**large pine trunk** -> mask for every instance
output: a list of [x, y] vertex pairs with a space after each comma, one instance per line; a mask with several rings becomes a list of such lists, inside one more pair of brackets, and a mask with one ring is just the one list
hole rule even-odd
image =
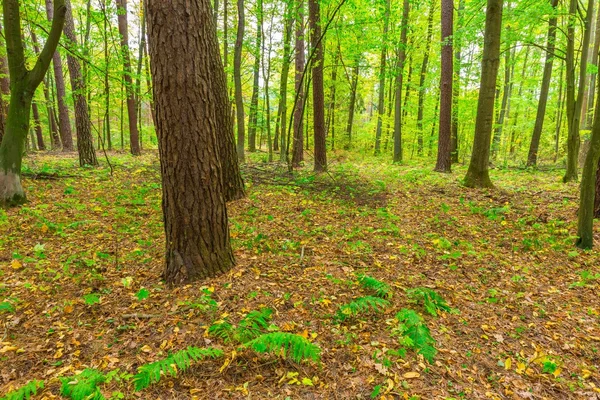
[[327, 170], [326, 145], [325, 118], [324, 105], [324, 94], [323, 71], [324, 55], [321, 34], [320, 9], [319, 0], [309, 0], [309, 22], [311, 30], [311, 41], [313, 57], [312, 62], [312, 84], [313, 106], [314, 151], [314, 168], [315, 172], [321, 172]]
[[133, 84], [131, 63], [130, 58], [128, 34], [127, 9], [127, 0], [117, 0], [118, 14], [118, 27], [121, 38], [121, 46], [123, 66], [124, 71], [123, 76], [127, 97], [127, 107], [129, 128], [130, 140], [130, 154], [137, 155], [141, 154], [139, 139], [139, 132], [137, 122], [137, 112], [135, 92]]
[[453, 73], [453, 48], [452, 44], [453, 22], [453, 0], [442, 0], [441, 9], [441, 37], [442, 41], [441, 56], [440, 100], [439, 131], [437, 161], [435, 170], [439, 172], [451, 172], [451, 145], [452, 127], [453, 85], [454, 74]]
[[489, 174], [488, 166], [490, 155], [490, 146], [493, 121], [494, 102], [496, 89], [496, 82], [499, 65], [500, 47], [500, 40], [502, 25], [502, 0], [488, 0], [487, 4], [483, 54], [482, 61], [481, 78], [475, 127], [475, 134], [470, 164], [465, 179], [465, 186], [480, 188], [493, 187]]
[[221, 108], [219, 98], [226, 96], [224, 69], [214, 69], [213, 59], [220, 59], [215, 26], [213, 25], [210, 0], [148, 0], [148, 30], [156, 112], [156, 121], [163, 185], [163, 207], [166, 238], [166, 262], [164, 278], [168, 283], [174, 284], [214, 276], [230, 269], [235, 264], [230, 242], [225, 198], [222, 177], [222, 162], [218, 142], [220, 113], [229, 110]]

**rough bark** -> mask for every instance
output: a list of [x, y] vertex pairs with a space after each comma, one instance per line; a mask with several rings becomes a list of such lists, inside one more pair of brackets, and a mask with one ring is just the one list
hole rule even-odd
[[375, 149], [374, 151], [375, 155], [380, 155], [380, 150], [383, 118], [385, 114], [385, 89], [387, 53], [387, 40], [389, 28], [390, 8], [390, 0], [385, 0], [383, 19], [384, 22], [382, 40], [382, 44], [380, 60], [379, 77], [378, 100], [378, 114], [376, 130], [375, 145]]
[[30, 113], [32, 100], [36, 89], [43, 80], [59, 41], [65, 18], [66, 9], [63, 0], [56, 0], [52, 25], [45, 44], [32, 69], [28, 70], [26, 66], [22, 34], [20, 13], [18, 0], [3, 0], [3, 12], [8, 59], [8, 64], [11, 83], [11, 94], [5, 134], [0, 145], [0, 205], [9, 206], [25, 202], [25, 195], [21, 182], [21, 169], [22, 157], [29, 132]]
[[435, 1], [430, 0], [427, 33], [423, 58], [420, 71], [418, 93], [417, 124], [417, 154], [422, 156], [423, 150], [423, 128], [424, 108], [425, 82], [428, 69], [433, 27], [433, 18], [435, 7]]
[[[8, 104], [5, 103], [4, 96], [8, 97], [10, 94], [10, 81], [8, 69], [8, 62], [6, 58], [5, 50], [4, 48], [1, 55], [0, 53], [0, 143], [4, 135], [6, 120], [8, 109]], [[0, 38], [3, 39], [4, 35], [3, 31], [2, 24], [0, 24]]]
[[480, 188], [493, 187], [488, 170], [490, 151], [490, 145], [493, 121], [493, 113], [497, 75], [499, 66], [500, 46], [500, 40], [502, 24], [502, 0], [488, 0], [487, 3], [483, 53], [481, 67], [481, 78], [475, 126], [475, 134], [470, 164], [464, 182], [466, 186]]
[[106, 0], [101, 0], [100, 3], [103, 14], [103, 26], [104, 30], [103, 34], [104, 48], [104, 60], [106, 68], [103, 75], [104, 91], [104, 123], [103, 130], [108, 150], [112, 150], [111, 114], [110, 113], [110, 89], [109, 70], [108, 66], [110, 62], [108, 36], [109, 33], [108, 28], [108, 17]]
[[37, 103], [34, 99], [32, 102], [32, 110], [34, 125], [34, 129], [35, 135], [37, 142], [37, 150], [45, 150], [46, 148], [44, 141], [42, 128], [40, 116]]
[[234, 51], [234, 76], [235, 98], [237, 129], [237, 152], [238, 160], [243, 163], [245, 160], [245, 117], [243, 99], [241, 75], [242, 50], [245, 25], [244, 0], [237, 0], [238, 19], [237, 30], [237, 34]]
[[[455, 51], [454, 56], [454, 76], [453, 91], [452, 122], [451, 145], [451, 163], [459, 163], [459, 101], [460, 91], [462, 58], [461, 49], [461, 43], [454, 39], [453, 40], [453, 46]], [[464, 24], [463, 18], [464, 12], [464, 0], [459, 0], [459, 3], [457, 13], [457, 29], [461, 29]]]
[[395, 101], [394, 124], [394, 149], [393, 162], [397, 163], [402, 162], [403, 158], [402, 137], [402, 120], [403, 116], [402, 103], [402, 91], [403, 73], [406, 56], [406, 50], [408, 23], [410, 8], [410, 0], [404, 0], [403, 5], [403, 11], [401, 23], [401, 35], [400, 42], [398, 45], [398, 68], [396, 72], [395, 87]]
[[[540, 93], [537, 110], [536, 118], [528, 155], [527, 166], [536, 166], [540, 140], [544, 121], [546, 108], [550, 86], [553, 65], [556, 37], [557, 15], [553, 13], [548, 23], [547, 50]], [[552, 6], [555, 11], [558, 4], [558, 0], [552, 0]]]
[[453, 68], [453, 49], [452, 45], [453, 25], [453, 15], [454, 11], [453, 0], [442, 0], [441, 9], [441, 39], [442, 43], [441, 54], [440, 102], [439, 125], [438, 148], [437, 160], [435, 171], [442, 172], [451, 172], [451, 151], [452, 121], [453, 115], [452, 111], [453, 101], [453, 81], [454, 77]]
[[135, 95], [135, 90], [132, 77], [132, 71], [129, 48], [127, 13], [127, 0], [117, 0], [118, 27], [121, 38], [121, 49], [123, 65], [123, 79], [125, 83], [125, 88], [127, 96], [127, 106], [130, 140], [130, 152], [134, 155], [141, 155], [139, 139], [139, 133], [137, 121], [137, 111]]
[[313, 108], [314, 149], [314, 172], [321, 172], [327, 170], [326, 144], [324, 95], [323, 72], [324, 57], [323, 46], [321, 39], [320, 0], [309, 0], [309, 21], [311, 32], [311, 43], [313, 58], [311, 62], [312, 68], [312, 86]]
[[[59, 52], [55, 51], [52, 62], [54, 75], [54, 80], [56, 88], [56, 98], [58, 106], [58, 123], [63, 152], [70, 152], [74, 150], [74, 146], [68, 107], [66, 101], [66, 93], [61, 56]], [[46, 0], [46, 9], [48, 21], [53, 19], [53, 0]]]
[[212, 12], [209, 0], [148, 0], [148, 30], [156, 112], [156, 120], [163, 185], [163, 207], [166, 241], [166, 263], [163, 277], [171, 285], [214, 276], [227, 271], [235, 264], [230, 242], [222, 170], [218, 140], [220, 101], [211, 101], [227, 96], [224, 69], [213, 70], [214, 59], [220, 60], [215, 26], [212, 22]]
[[[80, 166], [89, 165], [93, 166], [98, 165], [95, 150], [93, 145], [91, 127], [86, 96], [85, 82], [82, 77], [80, 65], [78, 59], [69, 52], [67, 59], [75, 109], [75, 117], [77, 137], [77, 144]], [[66, 14], [64, 28], [64, 34], [72, 46], [76, 46], [77, 42], [70, 0], [65, 0]]]
[[302, 81], [302, 76], [305, 66], [305, 49], [304, 26], [304, 5], [303, 0], [298, 0], [297, 7], [295, 37], [295, 89], [297, 100], [293, 115], [293, 135], [292, 166], [295, 168], [299, 167], [304, 157], [303, 149], [304, 145], [303, 138], [303, 119], [305, 99], [303, 82]]

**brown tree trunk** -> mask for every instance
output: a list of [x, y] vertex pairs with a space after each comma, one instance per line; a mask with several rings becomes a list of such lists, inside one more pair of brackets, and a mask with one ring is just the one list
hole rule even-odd
[[[4, 134], [8, 109], [8, 104], [4, 100], [4, 96], [8, 97], [10, 94], [10, 81], [8, 67], [8, 62], [6, 58], [4, 51], [0, 57], [0, 143]], [[2, 24], [0, 24], [0, 38], [4, 38]]]
[[292, 166], [297, 168], [303, 160], [304, 151], [303, 134], [303, 119], [305, 99], [304, 88], [302, 80], [302, 76], [305, 66], [305, 49], [304, 26], [304, 5], [303, 0], [298, 0], [297, 5], [297, 11], [295, 37], [295, 88], [297, 100], [293, 116], [293, 143]]
[[418, 97], [417, 122], [417, 154], [422, 156], [423, 150], [423, 118], [424, 110], [425, 82], [427, 74], [432, 35], [433, 23], [433, 18], [435, 7], [435, 1], [430, 0], [427, 34], [426, 38], [424, 54], [419, 78]]
[[385, 85], [387, 54], [387, 40], [389, 28], [390, 8], [390, 0], [385, 0], [385, 6], [383, 20], [384, 25], [383, 27], [382, 44], [380, 60], [379, 77], [378, 100], [378, 116], [377, 120], [374, 152], [375, 156], [380, 154], [380, 150], [382, 130], [383, 118], [385, 114]]
[[243, 99], [241, 75], [242, 51], [245, 26], [244, 0], [237, 0], [238, 17], [237, 34], [234, 51], [234, 75], [235, 97], [237, 128], [237, 154], [239, 162], [245, 162], [245, 117]]
[[309, 0], [309, 21], [311, 32], [311, 43], [313, 55], [312, 64], [313, 125], [314, 131], [314, 172], [321, 172], [327, 170], [325, 121], [324, 104], [323, 68], [324, 60], [324, 55], [321, 34], [320, 7], [319, 0]]
[[135, 96], [135, 89], [133, 85], [132, 72], [129, 49], [127, 14], [127, 0], [117, 0], [118, 27], [121, 38], [121, 46], [123, 65], [123, 79], [125, 83], [125, 87], [127, 96], [127, 107], [130, 138], [130, 150], [132, 155], [141, 155], [139, 139], [139, 134], [137, 122], [137, 112]]
[[280, 83], [278, 108], [273, 145], [273, 151], [280, 151], [280, 161], [287, 161], [287, 139], [286, 134], [287, 110], [287, 85], [291, 60], [291, 45], [292, 27], [294, 19], [293, 14], [294, 7], [286, 2], [286, 9], [284, 19], [284, 40], [283, 57]]
[[400, 42], [398, 45], [398, 68], [396, 73], [395, 86], [395, 99], [394, 122], [394, 148], [393, 163], [401, 163], [403, 159], [402, 136], [402, 121], [403, 115], [401, 94], [402, 94], [403, 71], [406, 58], [406, 51], [408, 23], [410, 8], [410, 0], [404, 0], [403, 5], [403, 11], [401, 23], [401, 35]]
[[[79, 61], [69, 52], [67, 59], [72, 88], [75, 107], [75, 116], [77, 136], [77, 144], [79, 155], [79, 160], [80, 166], [89, 165], [94, 166], [98, 164], [92, 138], [91, 127], [86, 97], [85, 83], [82, 76]], [[66, 10], [67, 8], [64, 30], [64, 34], [69, 41], [71, 46], [76, 46], [77, 42], [70, 0], [65, 0]]]
[[263, 23], [262, 0], [256, 0], [257, 27], [253, 71], [253, 88], [249, 111], [248, 144], [248, 152], [256, 152], [256, 136], [258, 117], [259, 77], [260, 77], [261, 52], [262, 28]]
[[495, 126], [492, 140], [491, 151], [491, 157], [494, 162], [496, 160], [500, 147], [504, 122], [509, 110], [509, 105], [512, 89], [512, 72], [513, 70], [511, 66], [511, 53], [510, 49], [506, 49], [504, 56], [504, 81], [502, 95], [501, 106], [498, 111], [498, 115]]
[[[56, 51], [53, 56], [53, 63], [54, 78], [56, 89], [56, 98], [58, 106], [58, 122], [60, 135], [62, 146], [62, 151], [66, 152], [70, 152], [74, 150], [74, 146], [68, 107], [66, 101], [66, 92], [63, 72], [62, 61], [59, 51]], [[53, 0], [46, 0], [46, 9], [48, 21], [53, 19]]]
[[[527, 166], [537, 166], [537, 158], [547, 102], [550, 87], [553, 64], [555, 47], [557, 20], [557, 15], [553, 14], [549, 20], [548, 25], [547, 50], [542, 82], [538, 104], [536, 119], [533, 133], [528, 154]], [[553, 13], [558, 5], [558, 0], [552, 0]]]
[[360, 60], [361, 56], [356, 54], [355, 64], [352, 69], [352, 72], [350, 86], [350, 95], [348, 115], [347, 125], [346, 129], [346, 133], [348, 140], [348, 149], [352, 148], [352, 133], [353, 127], [357, 93], [359, 74], [360, 64]]
[[57, 123], [58, 118], [56, 112], [54, 98], [51, 94], [49, 88], [54, 88], [53, 82], [51, 78], [51, 74], [47, 74], [47, 75], [42, 84], [44, 96], [46, 102], [46, 106], [48, 118], [48, 124], [50, 133], [51, 147], [53, 149], [61, 149], [61, 140], [59, 131], [59, 127]]
[[451, 147], [452, 125], [453, 87], [453, 50], [452, 46], [453, 24], [453, 15], [454, 11], [453, 0], [442, 0], [441, 9], [441, 39], [442, 43], [441, 56], [440, 100], [439, 131], [437, 161], [435, 171], [442, 172], [451, 172]]
[[37, 102], [34, 99], [32, 102], [32, 111], [34, 123], [34, 128], [35, 134], [37, 141], [37, 150], [44, 150], [46, 149], [43, 137], [43, 133], [41, 123]]
[[[460, 76], [462, 62], [461, 49], [461, 43], [453, 39], [453, 46], [455, 50], [454, 57], [454, 73], [452, 117], [451, 150], [451, 163], [459, 163], [459, 103], [461, 75]], [[461, 29], [464, 24], [463, 18], [464, 12], [464, 0], [459, 0], [459, 3], [457, 13], [457, 29]]]
[[214, 276], [227, 271], [235, 264], [230, 242], [226, 204], [223, 185], [222, 162], [218, 142], [220, 114], [229, 110], [221, 108], [222, 98], [228, 96], [223, 68], [214, 70], [214, 60], [220, 60], [215, 26], [212, 22], [212, 12], [209, 0], [148, 0], [148, 30], [156, 112], [156, 120], [163, 185], [163, 208], [166, 239], [166, 263], [163, 277], [167, 283], [175, 284]]
[[493, 112], [500, 52], [500, 40], [502, 25], [502, 0], [487, 0], [486, 18], [484, 38], [484, 45], [482, 61], [481, 78], [475, 127], [475, 134], [470, 164], [464, 181], [466, 186], [480, 188], [493, 187], [488, 171], [490, 151], [490, 145], [493, 121]]

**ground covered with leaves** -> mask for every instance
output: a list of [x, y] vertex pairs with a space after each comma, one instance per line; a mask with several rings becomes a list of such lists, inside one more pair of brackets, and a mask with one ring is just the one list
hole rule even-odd
[[[597, 250], [586, 252], [574, 248], [578, 185], [560, 183], [561, 171], [493, 170], [497, 190], [469, 190], [460, 184], [465, 171], [460, 165], [452, 175], [439, 175], [421, 166], [385, 166], [369, 160], [346, 160], [333, 165], [330, 172], [316, 177], [304, 170], [290, 176], [284, 167], [257, 162], [243, 168], [249, 196], [230, 205], [230, 227], [238, 266], [222, 277], [171, 289], [161, 282], [164, 243], [162, 223], [159, 166], [155, 152], [139, 158], [111, 154], [113, 168], [80, 169], [74, 156], [29, 156], [23, 181], [30, 201], [24, 206], [0, 212], [0, 397], [25, 386], [38, 387], [36, 398], [76, 397], [73, 393], [79, 381], [93, 385], [93, 395], [111, 399], [214, 399], [218, 398], [293, 399], [461, 399], [600, 399], [600, 303], [597, 295], [600, 282], [600, 256]], [[240, 329], [249, 314], [264, 317], [255, 329], [284, 338], [304, 338], [305, 351], [294, 361], [294, 354], [268, 350], [268, 343], [247, 344]], [[146, 375], [148, 386], [139, 379], [145, 367], [163, 365], [163, 375]], [[179, 368], [184, 348], [189, 368]]]

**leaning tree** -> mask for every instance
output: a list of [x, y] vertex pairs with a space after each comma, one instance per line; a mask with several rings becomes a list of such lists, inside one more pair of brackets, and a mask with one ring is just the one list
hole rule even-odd
[[21, 182], [21, 171], [22, 157], [29, 132], [31, 105], [36, 89], [42, 81], [47, 71], [59, 41], [65, 20], [66, 9], [64, 0], [56, 0], [54, 4], [54, 16], [51, 28], [45, 44], [32, 69], [28, 69], [25, 60], [25, 55], [19, 5], [19, 0], [3, 0], [3, 11], [9, 73], [11, 89], [10, 102], [6, 123], [5, 133], [0, 148], [0, 205], [8, 206], [23, 203], [26, 198]]

